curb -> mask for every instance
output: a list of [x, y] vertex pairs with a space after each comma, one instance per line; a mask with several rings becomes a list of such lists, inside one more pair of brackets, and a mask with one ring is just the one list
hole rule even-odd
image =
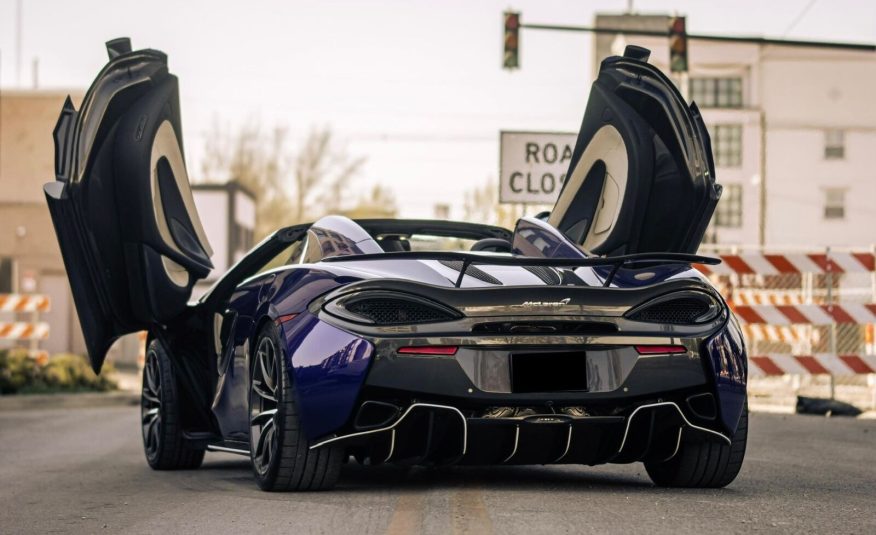
[[[795, 406], [789, 405], [762, 403], [753, 403], [749, 400], [749, 408], [751, 412], [771, 414], [797, 414]], [[876, 410], [868, 410], [870, 411], [865, 411], [855, 418], [860, 419], [876, 419]], [[846, 416], [835, 416], [833, 417], [845, 418], [849, 418]]]
[[752, 402], [749, 398], [749, 408], [751, 412], [759, 413], [782, 414], [795, 414], [795, 406], [791, 405]]
[[10, 411], [36, 409], [61, 409], [114, 406], [134, 406], [140, 404], [140, 397], [138, 393], [123, 391], [115, 391], [102, 393], [96, 392], [61, 394], [24, 394], [0, 396], [0, 411]]

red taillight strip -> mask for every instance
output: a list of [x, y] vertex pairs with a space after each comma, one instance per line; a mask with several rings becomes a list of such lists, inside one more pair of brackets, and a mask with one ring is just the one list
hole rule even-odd
[[277, 325], [285, 323], [294, 319], [299, 314], [289, 314], [285, 315], [279, 316], [276, 320]]
[[455, 355], [458, 348], [457, 346], [406, 346], [398, 349], [396, 353], [403, 354], [439, 355]]
[[680, 345], [637, 345], [635, 348], [639, 354], [647, 355], [660, 354], [673, 354], [686, 353], [688, 349]]

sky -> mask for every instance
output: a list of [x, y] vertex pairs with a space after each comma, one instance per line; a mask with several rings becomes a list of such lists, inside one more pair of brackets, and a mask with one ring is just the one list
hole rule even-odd
[[[503, 10], [520, 10], [523, 23], [591, 25], [596, 12], [618, 13], [627, 9], [627, 0], [558, 1], [554, 0], [264, 1], [22, 0], [21, 77], [16, 73], [16, 0], [0, 0], [0, 88], [30, 87], [32, 59], [38, 58], [40, 88], [84, 90], [107, 60], [103, 42], [119, 36], [131, 36], [135, 48], [157, 48], [169, 54], [170, 70], [180, 77], [184, 134], [190, 174], [197, 178], [206, 137], [216, 123], [232, 127], [255, 120], [265, 128], [286, 127], [296, 144], [314, 127], [330, 127], [342, 146], [353, 156], [366, 157], [366, 164], [348, 192], [352, 200], [378, 182], [394, 190], [402, 217], [432, 217], [434, 203], [449, 203], [452, 217], [462, 217], [463, 193], [498, 177], [499, 130], [577, 131], [592, 80], [592, 35], [524, 29], [521, 35], [521, 70], [512, 72], [501, 70]], [[633, 1], [634, 12], [684, 14], [690, 33], [876, 43], [876, 3], [871, 0], [811, 0]]]

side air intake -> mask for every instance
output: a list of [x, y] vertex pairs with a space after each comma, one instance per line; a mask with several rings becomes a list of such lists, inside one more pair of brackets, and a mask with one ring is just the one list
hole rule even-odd
[[687, 292], [679, 294], [672, 294], [654, 299], [633, 309], [626, 316], [629, 320], [651, 323], [673, 324], [678, 325], [701, 324], [712, 320], [719, 316], [721, 309], [720, 303], [714, 297], [702, 292]]
[[426, 299], [398, 292], [389, 292], [369, 291], [342, 297], [326, 304], [324, 309], [331, 314], [353, 322], [381, 325], [402, 325], [411, 324], [434, 323], [453, 320], [462, 317], [460, 313], [453, 309]]

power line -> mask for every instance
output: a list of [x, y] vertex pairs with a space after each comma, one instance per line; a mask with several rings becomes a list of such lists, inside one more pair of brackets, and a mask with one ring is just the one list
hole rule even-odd
[[[688, 33], [686, 37], [690, 40], [697, 40], [717, 42], [724, 42], [747, 43], [761, 45], [778, 45], [800, 47], [810, 47], [870, 51], [876, 50], [876, 45], [863, 43], [817, 41], [746, 36], [713, 35]], [[638, 36], [669, 37], [669, 31], [638, 30], [634, 29], [561, 25], [551, 24], [521, 24], [520, 27], [526, 29], [607, 34], [620, 34]], [[810, 4], [814, 4], [816, 0], [811, 0]]]
[[810, 0], [798, 14], [786, 29], [782, 35], [782, 37], [786, 37], [796, 26], [805, 16], [818, 0]]

